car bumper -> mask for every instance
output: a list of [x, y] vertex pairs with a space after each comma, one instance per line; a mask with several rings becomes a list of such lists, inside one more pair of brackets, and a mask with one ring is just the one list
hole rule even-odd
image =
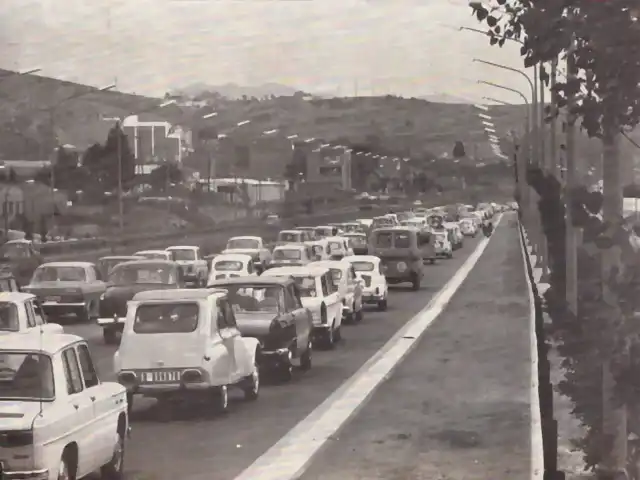
[[290, 364], [290, 349], [286, 347], [270, 350], [263, 350], [260, 352], [261, 358], [261, 366], [269, 368], [274, 368], [285, 365]]
[[128, 391], [133, 394], [146, 396], [149, 397], [155, 397], [174, 394], [185, 394], [204, 391], [220, 385], [213, 385], [209, 383], [169, 383], [167, 384], [142, 384], [132, 388], [128, 388]]
[[122, 329], [124, 325], [126, 318], [124, 317], [100, 317], [97, 321], [98, 325], [102, 326], [104, 328], [115, 328]]
[[451, 254], [451, 251], [447, 250], [444, 250], [436, 252], [436, 257], [442, 258], [440, 257], [445, 257]]
[[49, 480], [49, 470], [45, 469], [40, 470], [16, 471], [5, 471], [3, 469], [0, 473], [0, 477], [3, 480]]
[[370, 304], [376, 304], [383, 300], [385, 296], [384, 293], [366, 292], [364, 292], [363, 295], [362, 299], [363, 303]]
[[51, 302], [43, 302], [42, 307], [47, 314], [53, 313], [54, 314], [59, 313], [72, 312], [76, 312], [80, 310], [84, 310], [86, 307], [86, 303], [84, 302], [63, 303]]

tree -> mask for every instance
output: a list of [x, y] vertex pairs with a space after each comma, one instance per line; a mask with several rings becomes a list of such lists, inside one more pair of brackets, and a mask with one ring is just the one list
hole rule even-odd
[[151, 171], [148, 177], [149, 184], [155, 189], [162, 191], [166, 191], [168, 185], [182, 182], [184, 178], [183, 173], [177, 164], [173, 163], [167, 162]]
[[118, 176], [119, 162], [121, 162], [122, 167], [122, 183], [124, 188], [128, 188], [132, 185], [135, 178], [135, 158], [130, 148], [127, 136], [117, 123], [109, 132], [105, 144], [101, 145], [97, 143], [93, 145], [85, 152], [83, 163], [94, 181], [100, 185], [103, 191], [115, 190], [118, 186]]
[[453, 157], [457, 159], [460, 158], [465, 157], [466, 153], [465, 147], [463, 143], [463, 142], [459, 140], [455, 142], [452, 153]]

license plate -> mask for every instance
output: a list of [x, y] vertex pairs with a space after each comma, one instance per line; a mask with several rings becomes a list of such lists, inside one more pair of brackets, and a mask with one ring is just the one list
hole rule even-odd
[[46, 296], [46, 301], [51, 302], [58, 302], [62, 299], [61, 298], [60, 296], [48, 296], [47, 298]]
[[165, 370], [160, 371], [144, 372], [142, 375], [142, 381], [145, 383], [179, 383], [181, 376], [181, 372], [179, 371]]

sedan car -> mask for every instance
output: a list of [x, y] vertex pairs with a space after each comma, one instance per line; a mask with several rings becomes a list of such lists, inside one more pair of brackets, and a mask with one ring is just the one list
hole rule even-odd
[[173, 259], [171, 252], [164, 250], [145, 250], [134, 253], [134, 256], [142, 257], [146, 259], [153, 260], [163, 260], [172, 261]]
[[100, 299], [106, 289], [106, 285], [102, 280], [94, 264], [87, 262], [50, 262], [42, 265], [36, 269], [30, 283], [22, 289], [26, 292], [35, 294], [42, 302], [45, 313], [50, 317], [58, 317], [64, 315], [72, 314], [82, 321], [88, 321], [93, 318], [98, 318]]
[[45, 333], [63, 333], [63, 326], [56, 324], [47, 322], [46, 317], [36, 297], [31, 294], [19, 292], [5, 293], [0, 296], [0, 335], [12, 333], [28, 333], [34, 331]]
[[475, 222], [470, 218], [464, 218], [459, 221], [460, 228], [464, 236], [468, 236], [474, 238], [478, 232], [478, 228]]
[[311, 246], [307, 244], [286, 244], [274, 248], [271, 262], [269, 266], [271, 269], [279, 266], [288, 266], [305, 265], [311, 262], [315, 256]]
[[324, 267], [329, 269], [332, 276], [333, 282], [337, 287], [343, 306], [343, 316], [346, 321], [355, 322], [361, 322], [364, 313], [363, 306], [363, 281], [357, 278], [354, 268], [349, 262], [342, 260], [330, 260], [313, 262], [308, 266], [319, 267]]
[[364, 283], [363, 288], [363, 303], [377, 305], [379, 311], [386, 311], [388, 304], [388, 285], [384, 273], [382, 263], [380, 258], [372, 255], [355, 255], [353, 256], [345, 257], [344, 261], [349, 262], [352, 266], [358, 279], [361, 279]]
[[432, 234], [435, 240], [435, 253], [438, 258], [445, 258], [449, 259], [453, 257], [453, 250], [452, 245], [449, 239], [449, 235], [446, 230], [433, 230]]
[[144, 257], [138, 256], [106, 256], [100, 258], [97, 263], [96, 266], [102, 278], [107, 278], [112, 268], [121, 263], [138, 260], [144, 259]]
[[302, 370], [310, 370], [312, 363], [312, 343], [313, 321], [311, 312], [303, 306], [295, 282], [291, 277], [242, 277], [216, 281], [208, 287], [227, 289], [229, 300], [234, 310], [238, 328], [244, 337], [254, 337], [260, 342], [261, 348], [259, 359], [260, 367], [273, 373], [285, 382], [291, 380], [293, 372], [293, 362], [297, 359]]
[[139, 292], [148, 290], [177, 289], [185, 287], [185, 283], [181, 266], [175, 262], [164, 260], [137, 260], [119, 264], [112, 269], [109, 276], [106, 290], [102, 296], [100, 302], [98, 324], [103, 328], [103, 337], [106, 344], [116, 344], [118, 336], [123, 330], [127, 312], [127, 303]]
[[227, 278], [250, 276], [257, 276], [257, 270], [252, 256], [245, 254], [220, 254], [213, 260], [207, 283], [207, 285], [211, 284], [217, 280], [223, 280]]
[[368, 241], [366, 233], [354, 232], [351, 233], [345, 233], [342, 237], [346, 238], [352, 251], [354, 255], [368, 255]]

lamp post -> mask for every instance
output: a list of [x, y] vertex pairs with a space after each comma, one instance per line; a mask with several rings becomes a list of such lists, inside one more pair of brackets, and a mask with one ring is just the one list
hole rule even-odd
[[160, 108], [175, 104], [176, 100], [169, 100], [160, 104], [138, 112], [134, 114], [127, 115], [126, 117], [103, 117], [102, 120], [109, 121], [116, 121], [117, 130], [117, 158], [118, 196], [118, 215], [119, 229], [121, 233], [124, 231], [124, 214], [123, 191], [123, 186], [122, 143], [122, 129], [124, 120], [131, 116], [136, 116], [153, 111]]

